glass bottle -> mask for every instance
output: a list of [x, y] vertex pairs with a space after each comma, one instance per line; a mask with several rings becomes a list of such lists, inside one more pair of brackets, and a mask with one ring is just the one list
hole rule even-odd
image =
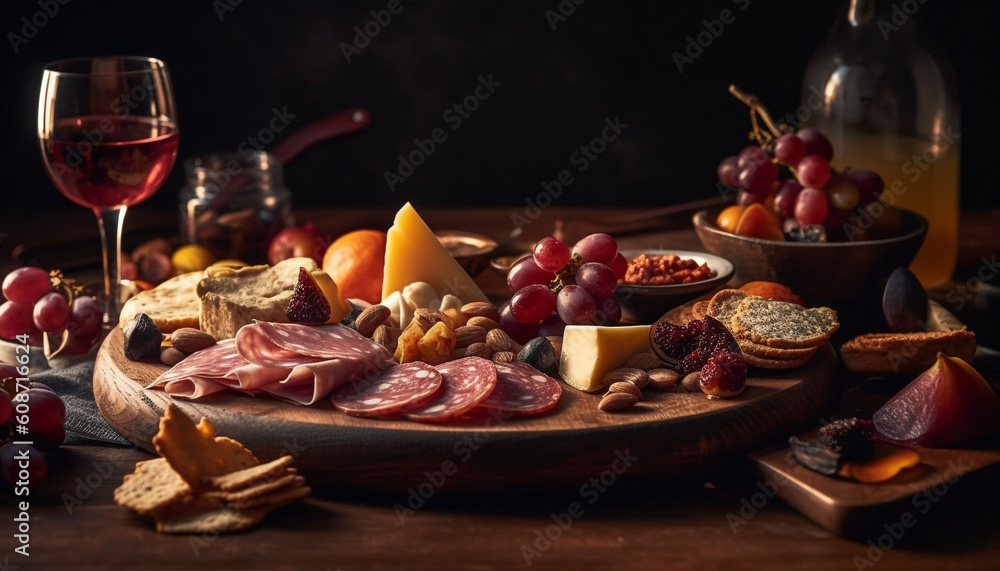
[[204, 245], [219, 258], [239, 259], [251, 264], [266, 263], [268, 246], [272, 238], [282, 229], [294, 225], [289, 189], [283, 183], [283, 164], [275, 157], [265, 152], [251, 154], [221, 153], [195, 157], [185, 162], [187, 185], [179, 191], [180, 213], [180, 233], [183, 242]]
[[961, 129], [958, 90], [949, 62], [916, 23], [922, 4], [916, 1], [849, 0], [845, 17], [837, 18], [824, 45], [817, 51], [806, 69], [802, 90], [803, 105], [813, 111], [804, 123], [823, 132], [834, 145], [833, 167], [867, 168], [879, 173], [885, 181], [884, 201], [923, 215], [929, 222], [928, 234], [911, 268], [926, 287], [942, 286], [950, 280], [957, 261], [958, 241], [960, 150]]

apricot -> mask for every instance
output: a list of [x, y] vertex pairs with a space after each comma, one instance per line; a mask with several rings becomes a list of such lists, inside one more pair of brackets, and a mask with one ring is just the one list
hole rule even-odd
[[749, 294], [772, 300], [783, 301], [793, 303], [800, 305], [804, 305], [801, 299], [785, 285], [776, 282], [764, 281], [753, 281], [742, 285], [739, 289]]
[[746, 207], [738, 204], [727, 207], [721, 211], [716, 220], [716, 223], [719, 228], [727, 232], [734, 233], [741, 217]]
[[757, 203], [748, 206], [741, 216], [735, 230], [735, 233], [743, 236], [767, 240], [784, 241], [784, 236], [780, 225], [772, 214], [762, 205]]

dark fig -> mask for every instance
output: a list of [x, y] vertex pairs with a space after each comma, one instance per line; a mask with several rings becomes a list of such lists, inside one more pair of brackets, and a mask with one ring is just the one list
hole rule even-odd
[[558, 376], [558, 368], [559, 362], [556, 357], [554, 348], [551, 342], [545, 337], [538, 337], [528, 342], [517, 355], [515, 359], [517, 361], [523, 362], [548, 375], [554, 377]]
[[789, 440], [789, 444], [793, 455], [797, 461], [813, 471], [826, 475], [835, 475], [840, 465], [841, 455], [833, 450], [816, 442], [804, 442], [793, 436]]
[[883, 311], [887, 324], [892, 331], [898, 333], [907, 333], [923, 331], [928, 316], [928, 295], [914, 274], [907, 267], [899, 267], [890, 274], [883, 295]]
[[124, 352], [126, 357], [132, 361], [158, 359], [162, 338], [162, 334], [150, 317], [144, 313], [140, 313], [126, 323], [123, 329], [124, 339]]

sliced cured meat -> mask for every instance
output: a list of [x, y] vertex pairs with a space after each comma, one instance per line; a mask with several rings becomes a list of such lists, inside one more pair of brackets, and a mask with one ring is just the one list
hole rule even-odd
[[281, 367], [294, 367], [308, 363], [337, 359], [356, 361], [367, 361], [376, 371], [385, 368], [391, 361], [391, 355], [385, 347], [361, 335], [354, 330], [339, 324], [312, 326], [290, 323], [257, 322], [240, 329], [236, 336], [236, 345], [241, 355], [251, 362], [262, 366]]
[[194, 399], [229, 388], [224, 382], [225, 375], [235, 368], [248, 365], [250, 363], [240, 355], [232, 339], [221, 341], [213, 346], [193, 354], [162, 374], [152, 383], [145, 388], [150, 389], [163, 389], [168, 395]]
[[260, 387], [260, 391], [277, 398], [301, 405], [312, 405], [329, 396], [333, 391], [357, 378], [374, 378], [381, 374], [382, 369], [370, 369], [358, 367], [358, 363], [346, 360], [334, 359], [300, 365], [289, 370], [285, 377], [277, 381]]
[[415, 361], [388, 368], [377, 377], [359, 380], [353, 380], [333, 393], [331, 400], [336, 408], [350, 415], [356, 416], [379, 417], [394, 416], [406, 409], [429, 398], [441, 389], [443, 376], [434, 367], [419, 361]]
[[423, 407], [405, 414], [408, 419], [424, 422], [441, 422], [460, 415], [472, 409], [482, 402], [495, 388], [497, 381], [496, 369], [491, 361], [478, 357], [466, 357], [440, 364], [435, 367], [442, 376], [442, 387], [439, 395]]
[[470, 412], [474, 414], [495, 410], [505, 415], [531, 415], [538, 414], [551, 410], [558, 404], [562, 390], [559, 381], [524, 363], [516, 362], [496, 363], [497, 383], [492, 393]]

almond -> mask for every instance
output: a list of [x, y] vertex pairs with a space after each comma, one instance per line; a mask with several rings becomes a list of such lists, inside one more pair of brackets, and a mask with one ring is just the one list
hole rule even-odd
[[627, 392], [608, 392], [601, 400], [598, 405], [598, 409], [605, 412], [609, 412], [621, 410], [635, 406], [639, 400], [635, 395]]
[[692, 392], [700, 392], [700, 372], [696, 371], [688, 374], [681, 381], [681, 386], [686, 390]]
[[395, 351], [398, 339], [401, 333], [400, 328], [390, 327], [384, 324], [378, 326], [373, 333], [371, 338], [375, 342], [385, 347], [391, 352]]
[[417, 321], [423, 331], [429, 331], [437, 322], [444, 322], [447, 327], [451, 328], [451, 321], [446, 315], [439, 311], [426, 308], [418, 308], [414, 310], [413, 320]]
[[186, 356], [185, 354], [175, 347], [165, 347], [161, 349], [160, 356], [160, 361], [164, 364], [171, 367], [182, 361]]
[[615, 383], [622, 382], [628, 382], [640, 389], [644, 388], [649, 382], [649, 378], [647, 374], [644, 370], [636, 368], [620, 368], [608, 372], [602, 379], [602, 384], [609, 386]]
[[497, 328], [487, 331], [485, 341], [494, 351], [508, 351], [516, 353], [520, 351], [522, 347], [516, 342], [502, 329]]
[[489, 359], [493, 356], [493, 351], [486, 343], [482, 342], [473, 343], [466, 347], [462, 356], [476, 356]]
[[631, 382], [615, 382], [609, 386], [608, 393], [626, 393], [634, 395], [638, 400], [642, 400], [642, 393], [641, 389]]
[[681, 379], [681, 375], [672, 369], [662, 368], [656, 368], [647, 372], [650, 388], [660, 391], [664, 391], [677, 386]]
[[391, 314], [391, 310], [384, 305], [376, 304], [367, 308], [360, 313], [355, 320], [354, 327], [359, 334], [366, 337], [371, 337], [377, 328], [382, 325]]
[[215, 338], [211, 335], [198, 329], [185, 327], [175, 330], [171, 335], [170, 341], [173, 347], [186, 354], [190, 354], [195, 352], [212, 346], [216, 344]]
[[649, 371], [662, 366], [660, 359], [650, 352], [636, 353], [628, 360], [624, 366], [626, 368], [634, 368], [641, 369], [644, 371]]
[[511, 362], [515, 359], [516, 355], [514, 352], [508, 351], [496, 351], [491, 355], [491, 360], [496, 363], [507, 363]]
[[457, 327], [454, 331], [456, 338], [456, 347], [466, 347], [474, 343], [486, 342], [487, 331], [481, 327], [477, 326], [466, 326]]
[[494, 319], [483, 316], [475, 316], [468, 319], [465, 325], [474, 326], [478, 326], [483, 328], [488, 331], [500, 328], [499, 325]]
[[470, 318], [478, 316], [485, 317], [495, 321], [499, 321], [499, 310], [494, 304], [487, 302], [471, 302], [461, 306], [461, 313]]

